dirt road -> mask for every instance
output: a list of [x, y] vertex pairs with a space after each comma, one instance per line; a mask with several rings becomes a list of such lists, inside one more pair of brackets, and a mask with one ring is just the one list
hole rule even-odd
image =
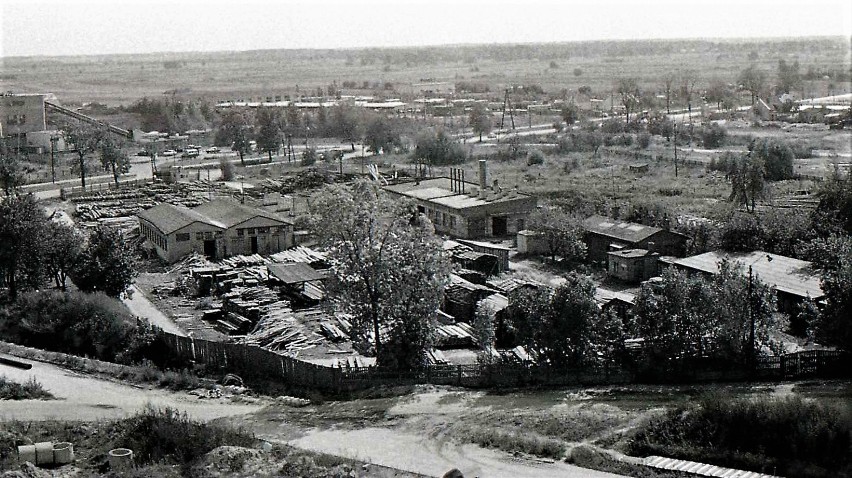
[[616, 478], [622, 476], [573, 466], [560, 461], [548, 462], [517, 458], [505, 453], [469, 444], [460, 445], [449, 441], [436, 440], [427, 433], [415, 434], [392, 429], [371, 427], [355, 430], [315, 430], [298, 439], [290, 441], [291, 445], [304, 449], [357, 459], [390, 467], [439, 477], [449, 469], [458, 468], [465, 476], [488, 477], [568, 478]]
[[134, 414], [148, 404], [158, 407], [171, 407], [184, 411], [193, 418], [206, 421], [221, 417], [250, 413], [261, 409], [260, 405], [231, 403], [224, 399], [201, 399], [185, 393], [176, 393], [160, 390], [151, 390], [103, 380], [63, 369], [49, 364], [27, 361], [33, 364], [31, 371], [0, 365], [0, 374], [14, 381], [22, 383], [34, 377], [59, 400], [46, 401], [36, 400], [10, 401], [0, 401], [0, 421], [12, 419], [25, 420], [46, 420], [50, 419], [73, 420], [93, 420], [119, 418]]
[[131, 286], [132, 294], [131, 298], [124, 297], [122, 300], [133, 315], [147, 319], [151, 324], [161, 328], [166, 332], [181, 336], [186, 336], [188, 334], [178, 327], [175, 323], [152, 304], [136, 286]]

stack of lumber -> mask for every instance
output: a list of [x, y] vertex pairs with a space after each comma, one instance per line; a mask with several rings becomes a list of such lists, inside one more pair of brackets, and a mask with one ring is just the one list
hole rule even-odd
[[342, 330], [332, 323], [328, 321], [324, 321], [320, 323], [320, 330], [322, 334], [334, 342], [340, 342], [345, 341], [349, 339], [348, 334], [344, 333]]
[[271, 263], [272, 261], [258, 254], [254, 254], [250, 255], [238, 255], [223, 259], [220, 261], [220, 265], [231, 267], [239, 267], [248, 266], [265, 265]]
[[324, 262], [327, 258], [326, 254], [319, 252], [303, 246], [296, 246], [296, 247], [270, 255], [269, 258], [274, 262], [298, 262], [310, 264], [320, 262]]
[[439, 325], [437, 328], [437, 345], [444, 347], [463, 347], [472, 346], [474, 341], [472, 331], [469, 325], [460, 322], [454, 325]]
[[430, 365], [446, 365], [450, 364], [449, 360], [445, 356], [440, 350], [436, 349], [431, 349], [426, 352], [426, 356], [427, 360]]
[[332, 368], [350, 369], [365, 368], [367, 365], [363, 362], [359, 356], [353, 356], [355, 355], [342, 358], [335, 358], [332, 363]]
[[315, 345], [317, 341], [310, 341], [303, 333], [291, 310], [287, 309], [287, 313], [279, 313], [266, 316], [262, 318], [245, 338], [245, 344], [255, 345], [274, 352], [292, 352], [309, 348]]

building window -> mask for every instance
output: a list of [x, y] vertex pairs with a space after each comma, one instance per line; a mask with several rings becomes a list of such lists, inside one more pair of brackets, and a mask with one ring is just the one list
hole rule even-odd
[[204, 236], [204, 233], [202, 232], [197, 232], [196, 235], [196, 240], [203, 240]]
[[237, 229], [237, 236], [240, 237], [244, 236], [244, 229]]
[[256, 235], [256, 231], [255, 228], [248, 228], [247, 231], [248, 234], [251, 235]]
[[258, 227], [257, 230], [258, 234], [265, 234], [269, 232], [269, 227]]
[[185, 242], [190, 240], [190, 234], [188, 233], [179, 233], [175, 235], [177, 243], [178, 242]]
[[456, 217], [453, 215], [451, 215], [449, 220], [450, 222], [450, 226], [451, 228], [455, 228], [456, 224]]
[[212, 240], [214, 237], [213, 232], [205, 232], [204, 235], [204, 239], [207, 240]]

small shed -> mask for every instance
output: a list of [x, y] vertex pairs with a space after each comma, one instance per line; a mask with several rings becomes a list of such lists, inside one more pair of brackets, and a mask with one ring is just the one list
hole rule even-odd
[[645, 249], [623, 249], [609, 252], [608, 254], [607, 269], [610, 276], [626, 282], [637, 283], [648, 279], [658, 274], [658, 266], [659, 254]]

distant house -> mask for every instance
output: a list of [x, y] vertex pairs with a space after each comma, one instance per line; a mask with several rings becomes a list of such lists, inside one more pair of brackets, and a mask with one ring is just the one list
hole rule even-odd
[[588, 251], [588, 259], [594, 262], [603, 262], [607, 260], [607, 254], [611, 251], [629, 249], [644, 249], [653, 253], [679, 257], [683, 255], [685, 251], [687, 237], [682, 234], [655, 227], [633, 223], [614, 220], [603, 216], [596, 215], [588, 218], [583, 222], [584, 236]]
[[645, 249], [622, 249], [608, 252], [608, 260], [607, 269], [609, 275], [623, 281], [635, 283], [641, 282], [658, 275], [658, 269], [659, 253], [649, 251]]
[[468, 183], [460, 177], [444, 177], [419, 180], [387, 186], [384, 189], [395, 197], [405, 197], [415, 201], [420, 213], [426, 215], [432, 222], [437, 232], [460, 238], [502, 237], [515, 234], [525, 228], [525, 223], [529, 215], [537, 206], [537, 198], [514, 190], [504, 190], [494, 182], [492, 186], [488, 186], [486, 162], [480, 160], [479, 183]]
[[157, 254], [168, 262], [175, 262], [194, 252], [216, 259], [239, 254], [271, 254], [293, 246], [293, 225], [288, 220], [263, 210], [246, 206], [229, 200], [218, 200], [206, 203], [193, 209], [164, 203], [137, 214], [142, 235], [152, 244]]
[[797, 305], [803, 300], [808, 297], [814, 300], [822, 299], [824, 295], [820, 283], [820, 278], [810, 262], [761, 251], [755, 251], [748, 253], [741, 253], [737, 254], [721, 252], [710, 252], [690, 257], [672, 260], [671, 265], [684, 270], [697, 272], [709, 275], [719, 274], [720, 263], [726, 258], [739, 265], [743, 273], [746, 274], [750, 265], [753, 277], [768, 285], [776, 292], [779, 310], [789, 313], [794, 313]]

